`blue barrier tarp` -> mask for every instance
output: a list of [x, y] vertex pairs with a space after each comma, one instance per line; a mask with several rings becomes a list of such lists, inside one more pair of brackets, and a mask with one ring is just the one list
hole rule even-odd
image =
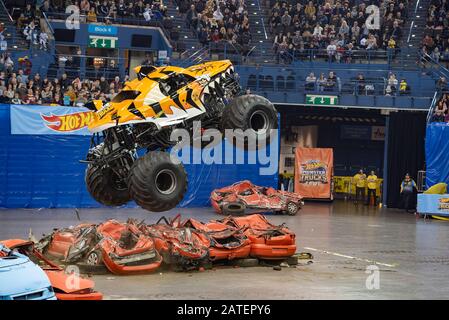
[[[41, 208], [88, 207], [100, 207], [99, 203], [92, 199], [86, 189], [84, 179], [85, 164], [80, 164], [79, 160], [84, 159], [90, 143], [90, 136], [67, 134], [51, 134], [47, 135], [23, 134], [11, 134], [10, 113], [11, 105], [0, 105], [0, 207], [13, 208]], [[259, 185], [277, 187], [279, 147], [275, 151], [275, 173], [261, 176], [259, 168], [267, 167], [259, 164], [185, 164], [188, 177], [188, 191], [180, 207], [197, 207], [209, 205], [209, 199], [210, 193], [213, 189], [225, 186], [244, 179], [248, 179]], [[128, 206], [136, 206], [133, 202]]]
[[445, 123], [432, 123], [427, 126], [426, 133], [425, 149], [426, 163], [426, 184], [427, 188], [437, 183], [444, 182], [449, 184], [449, 125]]

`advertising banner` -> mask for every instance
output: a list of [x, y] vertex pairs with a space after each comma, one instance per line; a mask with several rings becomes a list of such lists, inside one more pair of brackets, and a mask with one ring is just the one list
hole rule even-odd
[[418, 199], [417, 212], [421, 214], [431, 214], [441, 216], [449, 216], [449, 194], [418, 194]]
[[85, 108], [73, 107], [51, 106], [25, 105], [11, 105], [10, 116], [11, 130], [11, 134], [44, 135], [52, 134], [67, 135], [91, 135], [87, 129], [87, 125], [92, 116], [92, 112]]
[[303, 196], [303, 197], [311, 199], [332, 199], [331, 189], [331, 185], [333, 170], [333, 148], [305, 148], [297, 147], [295, 154], [295, 191]]

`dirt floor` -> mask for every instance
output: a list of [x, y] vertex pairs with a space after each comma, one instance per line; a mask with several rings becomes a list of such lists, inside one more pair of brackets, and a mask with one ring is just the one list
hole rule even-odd
[[[313, 263], [309, 264], [305, 262], [295, 267], [283, 268], [279, 272], [270, 267], [235, 268], [227, 267], [210, 270], [181, 273], [163, 271], [148, 275], [138, 276], [93, 275], [97, 289], [104, 293], [105, 299], [323, 299], [447, 299], [449, 295], [447, 280], [449, 276], [449, 222], [418, 219], [415, 215], [392, 209], [356, 206], [349, 202], [336, 201], [332, 204], [320, 203], [307, 203], [302, 211], [296, 216], [268, 216], [275, 224], [286, 223], [297, 235], [298, 251], [309, 252], [314, 255]], [[140, 209], [83, 209], [79, 211], [79, 221], [74, 209], [23, 209], [19, 210], [0, 210], [0, 239], [17, 238], [27, 238], [30, 227], [37, 238], [55, 228], [69, 226], [88, 221], [97, 222], [110, 218], [125, 220], [129, 217], [144, 219], [148, 222], [155, 222], [162, 214], [148, 213]], [[165, 216], [173, 216], [179, 213], [186, 217], [192, 216], [203, 221], [220, 217], [208, 208], [193, 209], [177, 209], [167, 212]]]

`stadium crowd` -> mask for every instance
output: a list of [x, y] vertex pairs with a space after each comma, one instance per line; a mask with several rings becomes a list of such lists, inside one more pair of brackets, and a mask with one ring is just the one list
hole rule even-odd
[[[29, 14], [39, 17], [40, 13], [44, 13], [49, 17], [61, 17], [60, 14], [69, 15], [75, 12], [75, 8], [79, 9], [79, 14], [88, 22], [118, 23], [135, 24], [141, 24], [143, 20], [148, 22], [154, 19], [164, 19], [166, 16], [166, 6], [163, 5], [162, 0], [71, 0], [67, 1], [61, 0], [45, 0], [33, 5], [28, 3], [24, 11], [25, 18]], [[71, 13], [66, 13], [67, 7]]]
[[178, 9], [182, 16], [184, 16], [188, 27], [193, 29], [203, 47], [211, 43], [216, 43], [222, 41], [227, 41], [233, 45], [245, 51], [250, 43], [251, 39], [250, 27], [248, 14], [244, 0], [227, 0], [223, 1], [211, 0], [178, 0]]
[[43, 78], [37, 73], [33, 75], [31, 72], [32, 68], [32, 63], [28, 57], [20, 58], [17, 67], [7, 53], [3, 53], [0, 57], [0, 103], [25, 104], [63, 105], [66, 106], [82, 106], [87, 102], [93, 99], [108, 101], [123, 88], [123, 81], [117, 76], [111, 81], [107, 81], [104, 77], [100, 77], [99, 80], [81, 80], [79, 77], [72, 80], [64, 73], [61, 77], [51, 80], [47, 78]]
[[[274, 35], [274, 49], [281, 60], [287, 61], [294, 56], [301, 58], [309, 55], [308, 50], [313, 49], [312, 58], [321, 50], [329, 61], [345, 62], [350, 63], [355, 50], [397, 49], [403, 34], [404, 23], [407, 18], [407, 0], [382, 0], [367, 2], [361, 2], [357, 5], [351, 0], [330, 0], [318, 1], [298, 0], [294, 1], [276, 0], [272, 8], [269, 23], [270, 32]], [[367, 23], [368, 16], [375, 13], [366, 3], [378, 6], [380, 20], [379, 27], [374, 26], [377, 22]]]
[[430, 3], [426, 20], [426, 25], [424, 31], [424, 37], [422, 41], [422, 55], [429, 55], [435, 62], [444, 62], [448, 68], [449, 64], [449, 2], [446, 0], [431, 0]]

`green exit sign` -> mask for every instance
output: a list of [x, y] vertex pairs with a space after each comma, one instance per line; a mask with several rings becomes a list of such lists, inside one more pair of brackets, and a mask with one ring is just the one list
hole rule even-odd
[[312, 95], [308, 94], [306, 96], [306, 102], [307, 104], [318, 105], [337, 105], [338, 103], [338, 96], [317, 95]]
[[88, 46], [92, 48], [116, 48], [116, 43], [118, 39], [117, 37], [94, 36], [93, 36], [89, 36], [89, 44]]

